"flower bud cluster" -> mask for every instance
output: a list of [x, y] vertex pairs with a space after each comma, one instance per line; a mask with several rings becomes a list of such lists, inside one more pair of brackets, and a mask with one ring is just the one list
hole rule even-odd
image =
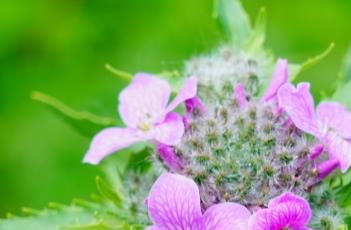
[[284, 118], [275, 117], [271, 105], [261, 103], [253, 98], [244, 108], [239, 107], [233, 97], [209, 103], [206, 107], [208, 112], [200, 114], [195, 111], [188, 117], [188, 127], [180, 144], [175, 147], [175, 152], [182, 161], [183, 168], [182, 172], [192, 177], [199, 185], [201, 192], [203, 204], [207, 207], [215, 203], [227, 201], [236, 202], [249, 206], [261, 206], [267, 204], [268, 200], [286, 191], [303, 196], [308, 189], [317, 181], [314, 162], [309, 159], [309, 151], [311, 144], [294, 126], [287, 124]]

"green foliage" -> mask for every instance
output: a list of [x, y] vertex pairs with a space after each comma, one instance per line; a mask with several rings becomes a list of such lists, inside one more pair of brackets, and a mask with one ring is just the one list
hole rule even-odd
[[142, 173], [146, 173], [150, 168], [151, 166], [151, 162], [149, 161], [150, 155], [151, 150], [148, 148], [143, 148], [142, 151], [131, 153], [126, 166], [125, 172], [127, 173], [131, 171], [134, 172]]
[[[114, 180], [112, 185], [99, 176], [96, 177], [96, 185], [99, 195], [93, 194], [91, 197], [93, 201], [88, 201], [80, 199], [74, 199], [71, 205], [66, 205], [54, 203], [50, 203], [44, 210], [36, 210], [29, 208], [22, 208], [22, 216], [15, 216], [8, 214], [6, 219], [0, 219], [0, 230], [16, 230], [20, 229], [33, 230], [58, 230], [56, 229], [68, 230], [141, 230], [145, 228], [140, 219], [132, 214], [132, 210], [129, 210], [128, 202], [127, 198], [121, 195], [126, 193], [126, 187], [122, 184], [121, 177], [125, 180], [128, 180], [127, 175], [131, 172], [140, 172], [140, 177], [143, 175], [148, 176], [148, 169], [150, 169], [150, 163], [147, 159], [150, 151], [144, 149], [139, 153], [130, 153], [127, 161], [123, 162], [115, 161], [117, 160], [111, 157], [108, 163], [109, 167], [104, 167], [105, 171], [106, 177]], [[118, 160], [122, 160], [119, 156]]]
[[105, 198], [108, 200], [112, 201], [116, 206], [121, 208], [122, 206], [122, 202], [121, 195], [107, 184], [101, 177], [97, 176], [96, 179], [96, 184], [98, 192]]
[[214, 17], [217, 19], [221, 27], [229, 39], [236, 48], [242, 48], [247, 41], [250, 36], [251, 32], [251, 27], [249, 18], [244, 9], [240, 1], [238, 0], [216, 0], [215, 3]]
[[0, 220], [0, 230], [18, 230], [22, 229], [31, 230], [55, 230], [59, 229], [66, 230], [72, 230], [76, 229], [85, 230], [136, 230], [143, 229], [142, 226], [130, 224], [128, 224], [126, 219], [119, 217], [119, 212], [109, 212], [102, 203], [90, 202], [77, 199], [73, 201], [73, 204], [68, 206], [54, 203], [50, 203], [47, 208], [41, 211], [25, 208], [22, 209], [23, 216], [13, 216], [9, 214], [7, 219]]
[[62, 118], [68, 123], [76, 130], [80, 133], [86, 136], [91, 137], [103, 128], [117, 125], [119, 122], [113, 118], [101, 117], [95, 115], [89, 112], [85, 111], [77, 111], [73, 109], [56, 99], [50, 96], [40, 92], [36, 91], [31, 94], [32, 99], [42, 103], [52, 109], [56, 114]]
[[338, 194], [337, 198], [339, 205], [344, 208], [351, 208], [351, 184], [347, 184], [349, 185], [344, 186], [340, 189], [338, 191], [337, 196]]

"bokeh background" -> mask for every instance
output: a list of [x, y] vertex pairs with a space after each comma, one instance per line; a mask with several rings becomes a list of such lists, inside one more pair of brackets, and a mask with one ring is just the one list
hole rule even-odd
[[[39, 209], [51, 201], [67, 203], [74, 197], [87, 197], [95, 190], [94, 179], [99, 172], [97, 167], [82, 164], [81, 160], [90, 140], [78, 134], [43, 106], [30, 99], [30, 91], [39, 90], [58, 98], [74, 108], [88, 110], [100, 115], [117, 116], [116, 105], [117, 93], [125, 83], [120, 81], [102, 67], [107, 63], [132, 73], [139, 71], [158, 72], [181, 68], [183, 61], [196, 54], [209, 51], [223, 41], [223, 36], [212, 18], [213, 0], [39, 0], [0, 0], [0, 217], [7, 211], [17, 213], [23, 205]], [[312, 80], [314, 93], [318, 97], [321, 91], [329, 92], [338, 74], [344, 55], [351, 40], [351, 1], [339, 0], [328, 1], [312, 0], [283, 1], [279, 0], [245, 0], [244, 5], [252, 20], [263, 5], [268, 11], [268, 26], [266, 46], [270, 48], [279, 56], [287, 58], [294, 62], [300, 62], [324, 50], [331, 42], [335, 42], [336, 46], [332, 53], [317, 66], [305, 72], [300, 78]]]

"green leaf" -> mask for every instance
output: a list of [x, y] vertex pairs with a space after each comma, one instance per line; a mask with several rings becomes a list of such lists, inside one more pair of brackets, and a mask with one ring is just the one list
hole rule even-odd
[[346, 172], [347, 173], [342, 174], [341, 179], [342, 177], [342, 185], [345, 186], [349, 185], [351, 182], [351, 169]]
[[252, 31], [249, 39], [246, 46], [247, 46], [247, 50], [254, 53], [263, 48], [263, 45], [265, 41], [266, 35], [266, 25], [267, 17], [265, 8], [261, 8], [257, 17]]
[[242, 48], [250, 36], [251, 30], [251, 26], [249, 18], [244, 9], [240, 1], [238, 0], [215, 0], [214, 18], [218, 19], [219, 24], [231, 41], [236, 48]]
[[108, 213], [103, 206], [99, 204], [81, 200], [74, 205], [67, 206], [65, 205], [52, 203], [45, 209], [40, 211], [27, 208], [23, 208], [22, 211], [24, 216], [17, 216], [9, 215], [7, 219], [0, 219], [0, 230], [55, 230], [59, 229], [66, 230], [70, 229], [103, 230], [137, 230], [145, 229], [141, 226], [130, 224], [123, 218], [118, 216], [118, 213]]
[[101, 177], [97, 176], [96, 179], [96, 183], [97, 189], [102, 197], [106, 198], [108, 200], [113, 202], [117, 207], [121, 208], [122, 206], [122, 200], [120, 194], [118, 194], [118, 191], [110, 187]]
[[316, 64], [322, 60], [327, 56], [328, 56], [333, 49], [335, 45], [334, 43], [331, 43], [327, 49], [320, 54], [308, 59], [308, 60], [301, 64], [289, 64], [289, 80], [292, 81], [300, 74], [304, 71], [308, 69]]
[[119, 124], [118, 120], [112, 118], [104, 117], [100, 117], [86, 111], [77, 111], [73, 109], [56, 99], [52, 97], [41, 92], [36, 91], [31, 93], [31, 97], [32, 99], [41, 103], [47, 106], [55, 112], [59, 116], [72, 126], [75, 130], [86, 136], [91, 137], [99, 131], [104, 128], [111, 126], [115, 126]]
[[351, 207], [351, 184], [348, 185], [343, 187], [339, 190], [338, 189], [337, 196], [337, 200], [340, 206], [344, 208]]

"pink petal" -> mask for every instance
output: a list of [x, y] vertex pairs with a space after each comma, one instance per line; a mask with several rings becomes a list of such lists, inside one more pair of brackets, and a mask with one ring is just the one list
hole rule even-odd
[[287, 60], [283, 59], [279, 59], [277, 62], [272, 78], [272, 79], [268, 87], [262, 97], [261, 100], [266, 102], [276, 97], [277, 94], [280, 87], [284, 84], [288, 82], [288, 64]]
[[314, 111], [314, 104], [312, 96], [309, 91], [310, 86], [309, 83], [302, 83], [298, 84], [297, 88], [296, 88], [289, 83], [283, 85], [278, 92], [278, 96], [279, 106], [285, 110], [288, 115], [295, 125], [300, 129], [317, 137], [319, 137], [320, 133], [318, 129], [316, 118]]
[[236, 101], [240, 107], [245, 107], [248, 103], [247, 98], [246, 100], [245, 90], [243, 86], [244, 85], [238, 84], [234, 87], [234, 89], [233, 96]]
[[351, 145], [350, 141], [346, 140], [337, 133], [331, 131], [325, 136], [324, 140], [326, 143], [327, 149], [329, 156], [330, 159], [335, 159], [339, 162], [340, 170], [344, 173], [348, 170], [351, 165]]
[[202, 226], [201, 230], [247, 230], [248, 226], [248, 222], [251, 214], [247, 208], [239, 204], [233, 203], [222, 203], [210, 207], [204, 214], [202, 222]]
[[317, 113], [318, 119], [326, 129], [331, 128], [337, 131], [340, 135], [346, 139], [347, 139], [351, 138], [351, 113], [347, 111], [345, 107], [338, 103], [334, 102], [321, 102], [317, 108]]
[[102, 159], [108, 155], [113, 153], [121, 149], [129, 146], [140, 141], [150, 139], [146, 135], [141, 133], [136, 130], [128, 128], [107, 128], [98, 133], [93, 139], [91, 143], [90, 147], [84, 158], [83, 162], [93, 164], [98, 164]]
[[160, 122], [164, 119], [166, 106], [169, 99], [170, 93], [170, 88], [167, 82], [163, 80], [144, 73], [140, 73], [135, 75], [131, 83], [120, 93], [119, 98], [119, 113], [122, 119], [127, 126], [131, 128], [137, 128], [141, 124], [145, 124], [150, 125], [157, 122]]
[[288, 192], [286, 192], [281, 195], [271, 200], [268, 205], [268, 209], [274, 210], [277, 215], [281, 216], [280, 221], [282, 223], [289, 223], [293, 226], [302, 226], [307, 225], [310, 219], [312, 214], [311, 209], [308, 202], [304, 198], [300, 197]]
[[249, 222], [249, 230], [278, 230], [285, 228], [297, 230], [300, 229], [306, 229], [305, 227], [308, 223], [311, 217], [311, 209], [307, 201], [304, 199], [291, 193], [287, 192], [276, 198], [270, 201], [267, 209], [260, 210], [252, 215]]
[[149, 216], [155, 226], [163, 230], [190, 229], [194, 229], [201, 217], [201, 212], [199, 191], [197, 185], [192, 180], [180, 175], [165, 173], [159, 177], [152, 187], [148, 197], [148, 210]]
[[183, 102], [196, 96], [197, 90], [197, 82], [196, 78], [192, 77], [191, 77], [187, 79], [186, 79], [183, 85], [178, 92], [178, 93], [171, 103], [168, 106], [166, 111], [169, 112], [173, 111], [179, 104]]
[[269, 210], [267, 209], [263, 209], [256, 212], [250, 217], [248, 226], [248, 230], [272, 230], [279, 229], [278, 226], [275, 226], [274, 221], [271, 216], [271, 214]]
[[161, 143], [168, 145], [174, 145], [178, 143], [181, 139], [184, 133], [184, 127], [183, 118], [179, 115], [176, 113], [168, 113], [163, 123], [160, 124], [155, 126], [153, 130], [152, 129], [154, 139]]

